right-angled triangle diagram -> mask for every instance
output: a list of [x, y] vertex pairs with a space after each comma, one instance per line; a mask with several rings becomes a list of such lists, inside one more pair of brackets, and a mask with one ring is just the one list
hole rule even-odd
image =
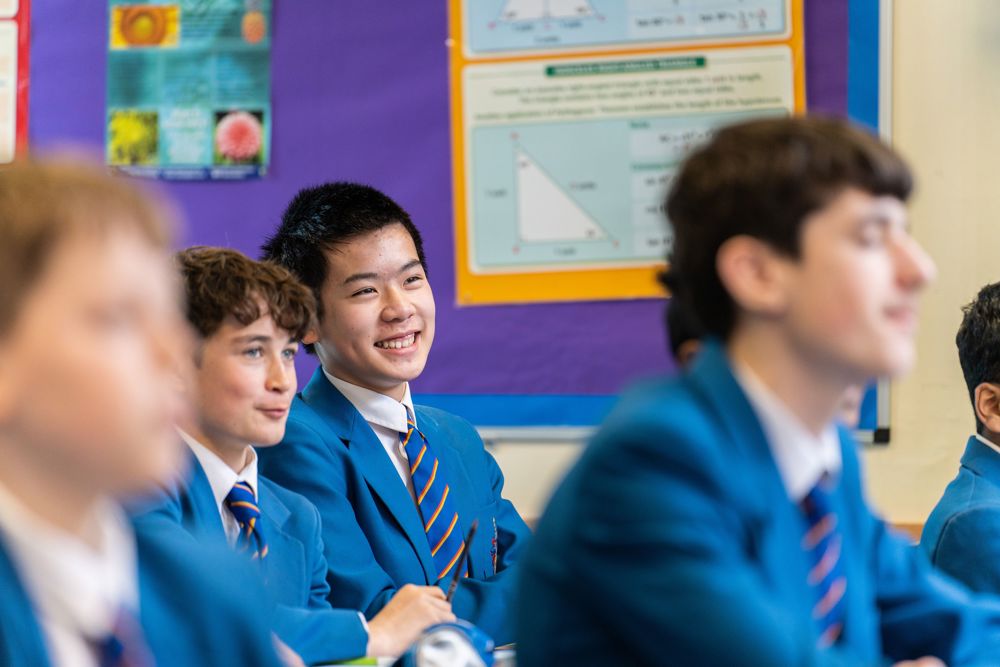
[[507, 0], [500, 14], [500, 20], [510, 22], [552, 19], [585, 18], [597, 15], [588, 0]]
[[518, 148], [515, 153], [517, 175], [519, 231], [521, 242], [581, 241], [605, 239], [607, 235], [588, 213], [572, 198], [522, 149]]

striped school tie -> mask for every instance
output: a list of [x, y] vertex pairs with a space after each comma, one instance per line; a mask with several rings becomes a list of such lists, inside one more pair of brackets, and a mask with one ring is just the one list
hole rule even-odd
[[820, 480], [800, 504], [808, 521], [808, 528], [802, 542], [802, 547], [809, 557], [810, 567], [808, 582], [816, 594], [812, 616], [819, 633], [817, 644], [819, 648], [829, 648], [842, 636], [846, 606], [845, 598], [846, 582], [841, 561], [842, 535], [839, 529], [837, 516], [832, 508], [830, 491], [832, 486], [825, 478]]
[[407, 432], [400, 437], [410, 464], [410, 472], [418, 507], [436, 568], [439, 581], [448, 575], [457, 564], [464, 546], [458, 514], [450, 497], [450, 488], [443, 467], [424, 435], [417, 428], [408, 410]]
[[243, 481], [238, 481], [230, 491], [225, 500], [225, 504], [235, 517], [240, 529], [236, 544], [237, 551], [250, 553], [252, 559], [262, 559], [266, 557], [268, 550], [262, 531], [258, 525], [260, 514], [255, 495], [249, 484]]
[[120, 610], [111, 633], [96, 644], [99, 667], [155, 667], [155, 662], [144, 639], [142, 630], [133, 614], [125, 609]]

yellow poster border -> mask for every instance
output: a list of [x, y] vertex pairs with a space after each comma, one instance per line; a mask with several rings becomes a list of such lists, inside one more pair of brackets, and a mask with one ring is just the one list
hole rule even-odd
[[495, 274], [476, 274], [471, 271], [469, 261], [465, 150], [462, 74], [465, 67], [472, 64], [542, 61], [548, 62], [585, 57], [614, 56], [652, 56], [680, 51], [738, 49], [766, 46], [787, 46], [792, 52], [794, 112], [805, 112], [804, 0], [789, 0], [791, 32], [780, 38], [729, 43], [700, 42], [694, 46], [688, 43], [652, 48], [647, 45], [638, 47], [578, 50], [522, 55], [501, 55], [467, 58], [463, 49], [464, 39], [463, 0], [449, 0], [449, 74], [452, 151], [453, 214], [455, 246], [456, 300], [458, 305], [490, 305], [648, 298], [662, 297], [665, 291], [655, 279], [666, 263], [638, 267], [567, 270]]

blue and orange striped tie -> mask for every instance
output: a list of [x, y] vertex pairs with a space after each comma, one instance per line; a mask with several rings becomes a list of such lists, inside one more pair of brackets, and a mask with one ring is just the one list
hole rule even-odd
[[808, 582], [816, 594], [812, 615], [819, 633], [818, 648], [829, 648], [842, 636], [846, 608], [845, 595], [847, 582], [844, 575], [841, 561], [842, 535], [838, 525], [838, 518], [832, 507], [829, 482], [822, 478], [803, 500], [801, 505], [807, 519], [808, 527], [802, 541], [802, 547], [809, 557], [810, 567]]
[[266, 557], [268, 550], [265, 539], [259, 525], [260, 514], [255, 495], [249, 484], [243, 481], [238, 481], [230, 491], [225, 500], [225, 504], [236, 519], [240, 529], [236, 544], [237, 551], [250, 553], [252, 559], [262, 559]]
[[408, 431], [400, 437], [409, 461], [411, 476], [418, 507], [437, 572], [438, 581], [447, 576], [457, 564], [464, 547], [464, 540], [459, 522], [459, 516], [450, 495], [450, 487], [440, 461], [434, 453], [426, 438], [416, 427], [413, 420], [407, 416]]

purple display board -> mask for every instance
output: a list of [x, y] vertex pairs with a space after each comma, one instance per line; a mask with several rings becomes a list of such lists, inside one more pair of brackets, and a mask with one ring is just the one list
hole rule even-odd
[[[608, 396], [639, 376], [673, 369], [665, 349], [661, 300], [461, 308], [455, 307], [448, 85], [446, 1], [399, 2], [387, 0], [298, 0], [275, 2], [272, 51], [273, 149], [270, 170], [264, 180], [234, 183], [171, 183], [163, 185], [180, 204], [187, 220], [180, 242], [231, 246], [256, 257], [262, 240], [273, 230], [287, 201], [302, 187], [333, 179], [350, 179], [375, 185], [399, 201], [423, 232], [437, 307], [437, 336], [426, 372], [413, 386], [423, 394]], [[71, 0], [46, 0], [33, 6], [30, 140], [34, 148], [86, 147], [97, 156], [102, 155], [107, 25], [106, 3]], [[848, 0], [805, 0], [808, 108], [842, 115], [846, 109]], [[314, 367], [314, 360], [300, 356], [300, 384]]]

